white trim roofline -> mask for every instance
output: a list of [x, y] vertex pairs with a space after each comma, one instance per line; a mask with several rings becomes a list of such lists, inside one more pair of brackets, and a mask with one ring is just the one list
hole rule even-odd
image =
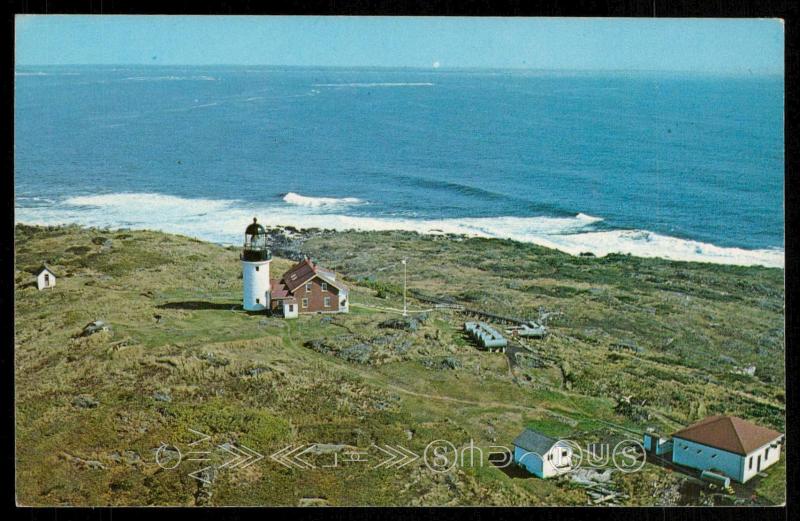
[[299, 290], [303, 286], [316, 277], [318, 277], [327, 283], [335, 287], [341, 291], [347, 291], [347, 288], [342, 286], [334, 281], [323, 275], [317, 272], [315, 272], [308, 278], [299, 284], [297, 286], [295, 291]]

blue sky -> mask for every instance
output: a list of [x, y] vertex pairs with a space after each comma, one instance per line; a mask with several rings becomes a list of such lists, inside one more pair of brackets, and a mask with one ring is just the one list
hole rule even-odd
[[655, 70], [783, 73], [784, 32], [782, 21], [762, 19], [642, 19], [338, 17], [160, 16], [97, 16], [23, 15], [16, 18], [16, 65], [115, 64], [196, 65], [228, 64], [247, 65], [429, 67], [519, 68], [573, 70]]

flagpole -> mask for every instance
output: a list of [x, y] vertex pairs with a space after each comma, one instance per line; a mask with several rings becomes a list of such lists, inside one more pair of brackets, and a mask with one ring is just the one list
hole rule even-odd
[[407, 316], [407, 302], [406, 298], [407, 278], [407, 258], [402, 259], [402, 263], [404, 267], [404, 283], [403, 298], [404, 302], [403, 313], [403, 317]]

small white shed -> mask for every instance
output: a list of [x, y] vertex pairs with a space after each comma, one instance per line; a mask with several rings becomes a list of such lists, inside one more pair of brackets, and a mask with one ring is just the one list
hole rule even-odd
[[299, 313], [297, 301], [294, 297], [289, 299], [285, 299], [282, 301], [283, 307], [283, 314], [284, 318], [297, 318]]
[[559, 475], [568, 472], [572, 469], [572, 463], [573, 449], [571, 445], [561, 440], [556, 440], [527, 428], [514, 440], [514, 461], [529, 472], [540, 478], [546, 478]]
[[39, 290], [41, 290], [54, 287], [56, 284], [56, 276], [54, 272], [48, 267], [46, 265], [42, 265], [37, 272], [36, 278], [37, 282], [37, 286]]

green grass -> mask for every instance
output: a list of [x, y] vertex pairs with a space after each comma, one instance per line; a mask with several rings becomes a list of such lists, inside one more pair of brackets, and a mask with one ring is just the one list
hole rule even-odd
[[782, 505], [786, 503], [786, 490], [787, 486], [786, 475], [786, 459], [785, 454], [781, 454], [781, 460], [773, 466], [766, 470], [767, 476], [760, 481], [756, 489], [756, 493], [764, 503], [771, 505]]
[[[304, 249], [323, 265], [335, 266], [351, 289], [351, 312], [326, 324], [314, 315], [288, 321], [235, 310], [242, 291], [237, 251], [179, 236], [147, 231], [116, 232], [75, 227], [44, 228], [16, 226], [15, 367], [17, 498], [25, 505], [194, 505], [199, 483], [185, 472], [159, 470], [153, 455], [162, 442], [190, 444], [190, 427], [210, 434], [215, 443], [236, 442], [267, 454], [292, 443], [344, 443], [363, 448], [375, 443], [400, 444], [421, 455], [430, 441], [445, 438], [461, 449], [472, 440], [480, 446], [509, 445], [526, 425], [556, 437], [630, 435], [652, 425], [667, 432], [712, 413], [734, 414], [781, 430], [785, 429], [783, 270], [724, 266], [627, 257], [577, 258], [533, 245], [501, 240], [427, 237], [405, 232], [319, 233], [305, 242]], [[586, 493], [564, 482], [512, 477], [492, 466], [460, 468], [439, 476], [419, 461], [397, 470], [353, 465], [337, 469], [290, 470], [266, 459], [241, 472], [221, 471], [212, 487], [211, 505], [296, 505], [304, 498], [321, 498], [333, 505], [537, 505], [586, 504]], [[398, 315], [374, 308], [402, 308], [402, 270], [375, 270], [396, 263], [401, 256], [409, 257], [409, 286], [495, 313], [534, 318], [550, 312], [548, 339], [529, 343], [547, 362], [546, 368], [510, 368], [504, 354], [479, 351], [461, 333], [463, 318], [453, 311], [435, 310], [416, 332], [378, 328], [378, 323]], [[374, 347], [369, 362], [363, 365], [305, 347], [308, 340], [321, 340], [339, 349], [363, 342]], [[781, 463], [759, 486], [760, 501], [780, 503], [786, 470]], [[40, 292], [31, 286], [32, 271], [46, 260], [59, 276], [56, 289]], [[633, 492], [629, 504], [659, 504], [654, 492], [631, 475], [620, 479]], [[623, 396], [642, 402], [649, 419], [625, 416], [615, 406]], [[111, 325], [111, 332], [78, 339], [82, 326], [98, 318]], [[648, 483], [670, 482], [661, 469], [647, 467]], [[460, 361], [459, 370], [425, 366], [447, 357]], [[99, 404], [93, 408], [75, 407], [74, 398], [90, 394]], [[140, 465], [116, 461], [127, 449], [139, 455]], [[275, 256], [272, 273], [282, 273], [292, 262]], [[753, 364], [758, 368], [753, 377], [735, 374], [736, 369]], [[104, 470], [85, 468], [83, 461], [100, 460]], [[412, 309], [430, 307], [411, 299]], [[101, 238], [111, 238], [111, 248], [103, 247]], [[155, 399], [165, 392], [171, 401]]]

